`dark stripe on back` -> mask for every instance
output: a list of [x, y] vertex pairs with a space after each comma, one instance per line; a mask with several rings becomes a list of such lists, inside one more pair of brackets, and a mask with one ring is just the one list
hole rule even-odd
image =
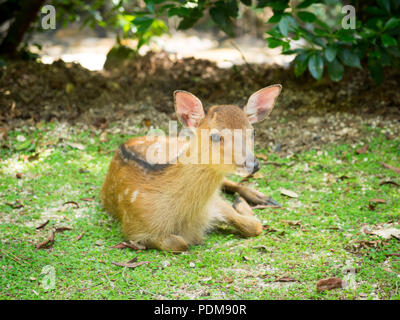
[[170, 166], [172, 165], [170, 164], [161, 164], [155, 163], [153, 164], [143, 160], [137, 157], [134, 153], [127, 149], [124, 143], [119, 146], [119, 153], [122, 159], [123, 160], [134, 161], [144, 168], [149, 170], [152, 171], [160, 171], [165, 169]]

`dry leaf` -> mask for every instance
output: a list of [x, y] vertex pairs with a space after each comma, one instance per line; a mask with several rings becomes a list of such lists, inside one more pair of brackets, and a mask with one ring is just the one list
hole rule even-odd
[[282, 220], [282, 222], [291, 226], [300, 226], [301, 228], [301, 221], [299, 220], [294, 221], [288, 220]]
[[267, 157], [265, 154], [258, 153], [260, 154], [256, 154], [256, 157], [265, 161], [269, 160], [268, 159], [268, 155]]
[[383, 181], [378, 184], [380, 185], [384, 185], [389, 184], [399, 187], [400, 185], [397, 183], [393, 181]]
[[49, 220], [46, 221], [38, 226], [37, 228], [36, 226], [36, 230], [38, 230], [44, 228], [49, 222]]
[[282, 277], [278, 279], [274, 280], [274, 282], [299, 282], [298, 280], [285, 276], [283, 277]]
[[396, 238], [396, 239], [400, 240], [400, 229], [399, 229], [392, 227], [390, 228], [382, 229], [378, 230], [374, 230], [370, 232], [370, 234], [377, 235], [385, 239], [389, 239], [392, 237]]
[[134, 250], [144, 250], [146, 247], [143, 246], [138, 244], [134, 244], [129, 242], [121, 242], [116, 245], [112, 246], [112, 248], [119, 249], [124, 249], [128, 248]]
[[16, 173], [16, 177], [17, 179], [21, 179], [23, 177], [23, 173]]
[[117, 266], [125, 267], [130, 268], [132, 269], [145, 264], [149, 264], [151, 262], [147, 261], [140, 261], [142, 262], [126, 263], [113, 262], [111, 263]]
[[72, 230], [74, 230], [70, 227], [56, 227], [55, 232], [62, 232]]
[[55, 232], [56, 231], [52, 230], [48, 239], [36, 245], [35, 250], [42, 249], [47, 249], [51, 248], [54, 244], [54, 240]]
[[282, 194], [292, 198], [298, 198], [298, 194], [290, 190], [284, 188], [280, 188], [281, 195]]
[[18, 209], [24, 207], [24, 205], [22, 204], [18, 201], [13, 204], [9, 203], [4, 203], [14, 209]]
[[94, 200], [94, 198], [92, 197], [88, 197], [90, 198], [81, 198], [80, 200], [89, 202]]
[[385, 203], [387, 202], [383, 199], [375, 198], [374, 199], [370, 199], [369, 202], [376, 203]]
[[75, 239], [77, 241], [78, 241], [82, 238], [84, 234], [80, 234], [82, 235], [78, 235]]
[[78, 143], [68, 142], [66, 144], [73, 148], [75, 148], [81, 150], [85, 150], [85, 146], [81, 144]]
[[399, 173], [400, 172], [400, 168], [395, 167], [387, 164], [385, 163], [381, 163], [384, 168], [393, 170], [395, 173]]
[[69, 204], [73, 204], [74, 205], [78, 208], [79, 208], [79, 204], [77, 202], [73, 201], [66, 201], [68, 202], [64, 202], [63, 205]]
[[345, 282], [343, 281], [339, 278], [330, 278], [328, 279], [322, 279], [317, 282], [317, 291], [320, 292], [328, 290], [330, 290], [338, 288], [342, 288], [345, 286]]
[[370, 145], [366, 144], [364, 146], [359, 149], [356, 150], [357, 155], [358, 154], [362, 154], [366, 153], [369, 146]]

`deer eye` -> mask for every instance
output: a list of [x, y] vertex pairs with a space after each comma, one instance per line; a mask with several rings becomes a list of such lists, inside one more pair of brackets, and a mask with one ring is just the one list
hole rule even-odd
[[218, 133], [212, 133], [210, 136], [212, 141], [216, 143], [216, 142], [220, 142], [221, 140], [221, 135]]

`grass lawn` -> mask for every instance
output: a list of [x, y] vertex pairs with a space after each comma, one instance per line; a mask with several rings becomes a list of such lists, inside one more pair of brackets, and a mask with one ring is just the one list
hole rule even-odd
[[[282, 204], [282, 208], [269, 208], [255, 211], [266, 226], [263, 234], [255, 238], [244, 239], [223, 226], [209, 235], [203, 245], [191, 247], [189, 252], [177, 255], [153, 250], [138, 251], [111, 248], [124, 240], [118, 223], [104, 212], [99, 201], [99, 192], [114, 150], [128, 136], [117, 133], [104, 135], [58, 122], [22, 128], [8, 133], [8, 139], [0, 150], [0, 299], [289, 299], [400, 299], [400, 240], [394, 237], [386, 239], [374, 234], [374, 230], [393, 228], [400, 228], [400, 185], [399, 173], [383, 167], [382, 163], [400, 168], [400, 144], [398, 139], [389, 140], [379, 129], [367, 127], [358, 145], [332, 145], [320, 150], [310, 150], [287, 158], [262, 150], [257, 151], [268, 156], [259, 173], [249, 183]], [[315, 286], [319, 279], [337, 277], [347, 281], [346, 287], [318, 293]], [[56, 233], [52, 248], [35, 250], [35, 246], [48, 238], [52, 229], [66, 226], [73, 229]], [[132, 269], [117, 266], [111, 262], [126, 262], [136, 257], [140, 261], [151, 262]], [[42, 282], [50, 276], [44, 271], [49, 268], [55, 271], [55, 287], [49, 290]], [[290, 198], [280, 193], [281, 187], [298, 193], [298, 198]], [[367, 142], [369, 147], [363, 155], [356, 153]], [[48, 224], [40, 229], [35, 229], [48, 220]], [[384, 203], [375, 202], [370, 199], [383, 199]]]

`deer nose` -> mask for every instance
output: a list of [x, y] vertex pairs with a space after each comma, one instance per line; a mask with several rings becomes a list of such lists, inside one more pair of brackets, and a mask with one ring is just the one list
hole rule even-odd
[[258, 171], [259, 171], [260, 167], [259, 161], [255, 158], [254, 158], [250, 160], [246, 160], [245, 166], [247, 170], [250, 174], [252, 174]]

